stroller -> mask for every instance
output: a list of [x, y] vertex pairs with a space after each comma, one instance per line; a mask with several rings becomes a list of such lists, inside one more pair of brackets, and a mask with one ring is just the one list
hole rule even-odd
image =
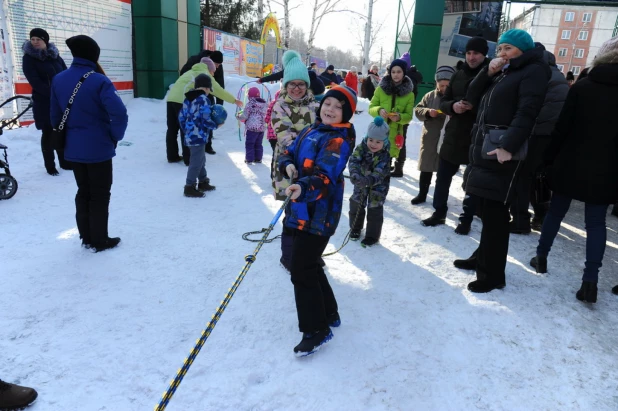
[[[15, 194], [18, 188], [17, 180], [11, 175], [8, 161], [7, 146], [0, 143], [0, 150], [3, 150], [3, 159], [0, 159], [0, 169], [4, 169], [4, 173], [0, 173], [0, 200], [4, 200], [12, 198]], [[18, 119], [28, 111], [32, 106], [32, 101], [29, 97], [17, 95], [0, 104], [0, 109], [7, 104], [19, 99], [27, 100], [28, 103], [25, 109], [12, 118], [8, 119], [0, 119], [0, 135], [2, 135], [3, 130], [6, 128], [13, 128], [18, 126]]]

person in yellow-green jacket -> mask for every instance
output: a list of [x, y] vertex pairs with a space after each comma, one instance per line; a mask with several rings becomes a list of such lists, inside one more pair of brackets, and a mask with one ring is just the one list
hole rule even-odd
[[[412, 119], [415, 97], [413, 90], [414, 86], [410, 78], [405, 75], [407, 64], [404, 60], [399, 59], [395, 59], [390, 65], [388, 72], [383, 78], [375, 91], [369, 107], [369, 114], [374, 117], [380, 116], [385, 119], [390, 128], [389, 137], [391, 158], [396, 158], [395, 169], [391, 174], [392, 177], [402, 177], [406, 154], [405, 149], [404, 126], [410, 123]], [[398, 135], [403, 136], [399, 138], [400, 141], [395, 141]]]
[[[182, 108], [186, 92], [194, 88], [194, 81], [197, 76], [201, 74], [205, 74], [211, 78], [212, 84], [212, 95], [238, 107], [242, 107], [243, 103], [221, 87], [214, 79], [213, 75], [218, 65], [209, 58], [204, 56], [199, 63], [193, 65], [191, 69], [179, 77], [169, 92], [167, 98], [167, 127], [166, 140], [167, 160], [171, 163], [183, 161], [188, 167], [190, 160], [190, 152], [184, 143], [184, 137], [181, 137], [182, 149], [182, 157], [178, 153], [178, 133], [181, 129], [178, 120], [178, 116]], [[214, 104], [214, 99], [211, 99], [211, 103]]]

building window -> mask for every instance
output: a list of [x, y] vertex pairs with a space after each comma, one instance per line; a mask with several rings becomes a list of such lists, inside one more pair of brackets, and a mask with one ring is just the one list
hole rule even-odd
[[592, 18], [592, 13], [584, 13], [583, 18], [583, 22], [588, 23], [586, 22], [591, 22]]
[[565, 20], [566, 22], [570, 22], [574, 21], [574, 17], [575, 13], [573, 12], [566, 12], [565, 15]]
[[574, 76], [576, 76], [580, 74], [580, 71], [581, 67], [579, 66], [574, 66], [571, 68], [571, 72], [572, 70]]
[[563, 30], [562, 33], [561, 39], [570, 39], [571, 35], [571, 30]]
[[557, 67], [562, 74], [564, 70], [564, 65], [558, 64], [557, 63]]
[[588, 38], [588, 31], [585, 31], [583, 30], [579, 32], [578, 40], [587, 40]]
[[560, 48], [559, 51], [559, 57], [563, 57], [567, 56], [568, 50], [567, 48]]
[[584, 56], [584, 49], [575, 49], [574, 56], [576, 58], [583, 58]]

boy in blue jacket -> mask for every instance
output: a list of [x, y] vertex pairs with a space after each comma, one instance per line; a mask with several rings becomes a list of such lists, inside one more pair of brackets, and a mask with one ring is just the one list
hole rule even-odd
[[314, 124], [304, 129], [279, 159], [278, 166], [281, 172], [297, 182], [286, 189], [286, 195], [291, 196], [283, 223], [294, 232], [290, 270], [294, 290], [300, 330], [303, 334], [302, 341], [293, 349], [297, 356], [306, 356], [316, 351], [333, 337], [330, 327], [340, 326], [337, 301], [319, 260], [338, 224], [342, 208], [344, 188], [343, 173], [354, 145], [354, 129], [350, 121], [356, 107], [356, 93], [346, 86], [336, 86], [326, 93], [320, 105], [318, 119]]
[[195, 78], [194, 89], [184, 94], [186, 98], [179, 114], [179, 123], [183, 132], [186, 146], [190, 149], [190, 159], [184, 191], [185, 197], [201, 198], [205, 196], [205, 192], [214, 190], [215, 186], [210, 185], [205, 166], [206, 162], [205, 147], [209, 140], [210, 130], [218, 128], [217, 124], [212, 120], [210, 102], [208, 96], [212, 88], [212, 82], [209, 76], [201, 74]]
[[390, 166], [389, 127], [381, 117], [376, 117], [373, 122], [369, 125], [366, 137], [356, 148], [349, 161], [350, 180], [354, 185], [354, 190], [350, 200], [349, 220], [351, 231], [350, 239], [356, 242], [360, 237], [365, 218], [365, 208], [367, 208], [367, 225], [365, 238], [361, 241], [362, 247], [368, 247], [378, 243], [381, 234], [383, 222], [383, 207], [390, 185]]

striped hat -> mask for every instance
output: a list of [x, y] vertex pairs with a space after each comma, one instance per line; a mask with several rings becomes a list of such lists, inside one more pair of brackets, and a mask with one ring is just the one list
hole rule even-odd
[[346, 86], [339, 85], [330, 89], [324, 96], [320, 105], [318, 112], [319, 114], [321, 112], [322, 104], [328, 97], [332, 97], [343, 103], [342, 111], [343, 109], [342, 123], [348, 123], [354, 114], [356, 109], [357, 100], [357, 96], [355, 92], [350, 88]]

